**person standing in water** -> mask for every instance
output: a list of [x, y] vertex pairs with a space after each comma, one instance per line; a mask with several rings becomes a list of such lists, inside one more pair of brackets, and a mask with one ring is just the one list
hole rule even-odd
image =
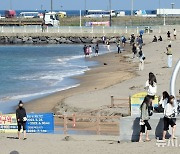
[[99, 47], [98, 42], [95, 47], [95, 56], [98, 56], [99, 52]]
[[107, 41], [106, 43], [108, 51], [110, 52], [110, 44], [108, 40]]
[[20, 140], [20, 135], [21, 127], [23, 127], [23, 132], [24, 138], [22, 139], [26, 140], [27, 139], [26, 136], [26, 125], [27, 117], [25, 108], [23, 107], [23, 103], [20, 99], [19, 103], [18, 108], [16, 111], [16, 116], [18, 127], [18, 137]]

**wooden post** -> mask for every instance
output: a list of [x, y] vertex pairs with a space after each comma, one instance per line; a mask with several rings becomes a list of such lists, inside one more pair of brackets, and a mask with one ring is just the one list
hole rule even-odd
[[64, 133], [66, 136], [67, 132], [67, 116], [65, 112], [64, 113]]
[[100, 135], [100, 114], [98, 114], [97, 117], [97, 127], [96, 125], [97, 131], [97, 135]]
[[129, 96], [129, 115], [131, 115], [131, 96]]
[[114, 106], [114, 96], [111, 96], [111, 108], [115, 107]]

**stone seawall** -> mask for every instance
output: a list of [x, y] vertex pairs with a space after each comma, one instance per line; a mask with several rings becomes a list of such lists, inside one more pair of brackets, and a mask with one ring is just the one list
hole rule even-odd
[[[47, 34], [47, 35], [45, 34], [41, 35], [43, 34], [38, 35], [38, 33], [36, 34], [16, 34], [18, 35], [12, 34], [13, 35], [9, 34], [0, 35], [0, 42], [1, 46], [3, 44], [85, 44], [97, 43], [102, 43], [102, 37], [103, 35], [95, 36], [85, 35], [87, 36], [79, 35], [79, 36], [71, 34], [67, 35], [60, 35], [52, 34], [54, 35]], [[110, 43], [115, 43], [119, 40], [120, 36], [119, 34], [119, 37], [116, 33], [116, 36], [112, 35], [110, 35], [106, 36]]]

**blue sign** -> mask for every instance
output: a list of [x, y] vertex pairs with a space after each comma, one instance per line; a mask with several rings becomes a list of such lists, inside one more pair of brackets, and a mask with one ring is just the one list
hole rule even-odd
[[53, 113], [29, 113], [31, 114], [27, 114], [27, 123], [26, 128], [27, 126], [27, 132], [30, 133], [53, 133], [54, 131], [54, 118]]

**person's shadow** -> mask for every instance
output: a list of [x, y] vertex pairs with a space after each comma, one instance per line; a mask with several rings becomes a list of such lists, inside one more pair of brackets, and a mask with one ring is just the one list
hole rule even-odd
[[9, 139], [20, 139], [17, 137], [6, 137]]

